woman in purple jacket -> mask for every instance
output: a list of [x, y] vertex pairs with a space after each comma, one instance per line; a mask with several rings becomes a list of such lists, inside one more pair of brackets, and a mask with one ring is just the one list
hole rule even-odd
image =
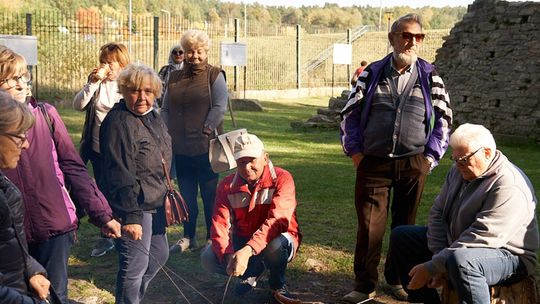
[[7, 92], [16, 100], [27, 105], [36, 118], [36, 124], [26, 132], [30, 147], [26, 150], [22, 151], [18, 165], [13, 169], [3, 171], [5, 175], [20, 189], [25, 207], [25, 230], [30, 253], [47, 271], [51, 283], [63, 303], [67, 303], [68, 259], [74, 240], [74, 233], [77, 228], [77, 221], [75, 206], [72, 199], [77, 201], [89, 215], [91, 222], [102, 229], [103, 233], [111, 237], [120, 237], [120, 224], [113, 219], [111, 210], [105, 198], [89, 175], [70, 137], [64, 124], [55, 108], [48, 104], [39, 105], [33, 98], [26, 101], [30, 92], [27, 83], [30, 79], [24, 58], [6, 47], [0, 45], [0, 90]]
[[[34, 259], [29, 255], [24, 230], [24, 207], [20, 193], [13, 183], [0, 171], [0, 302], [6, 304], [15, 303], [19, 304], [44, 303], [48, 296], [50, 283], [46, 277], [45, 269]], [[0, 169], [7, 169], [16, 167], [22, 151], [28, 149], [29, 145], [25, 132], [34, 124], [34, 118], [31, 112], [23, 105], [14, 100], [9, 94], [0, 91]], [[17, 80], [12, 79], [1, 79], [0, 83], [10, 82], [14, 84]]]

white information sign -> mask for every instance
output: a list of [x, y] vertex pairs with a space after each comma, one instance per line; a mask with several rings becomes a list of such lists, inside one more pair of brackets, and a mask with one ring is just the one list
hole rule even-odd
[[221, 42], [221, 66], [247, 66], [247, 47], [246, 43], [234, 42]]
[[352, 45], [350, 44], [333, 44], [333, 63], [336, 64], [347, 64], [347, 65], [352, 63]]
[[33, 36], [13, 35], [0, 35], [0, 45], [3, 45], [11, 49], [22, 56], [26, 59], [28, 65], [38, 65], [37, 54], [37, 37]]

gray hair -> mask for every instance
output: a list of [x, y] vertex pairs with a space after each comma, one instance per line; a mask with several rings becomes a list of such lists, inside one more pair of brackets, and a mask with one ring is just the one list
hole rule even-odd
[[393, 33], [398, 32], [402, 25], [406, 23], [413, 23], [411, 22], [417, 23], [422, 31], [422, 27], [423, 29], [421, 18], [418, 14], [414, 13], [410, 13], [408, 14], [400, 17], [395, 21], [394, 22], [391, 27], [391, 32]]
[[450, 138], [450, 145], [452, 148], [463, 147], [467, 147], [471, 150], [475, 150], [482, 147], [486, 148], [490, 148], [493, 153], [496, 149], [496, 145], [494, 137], [488, 129], [482, 125], [466, 123], [459, 126], [452, 134]]
[[8, 93], [0, 90], [0, 134], [4, 134], [5, 132], [20, 133], [26, 132], [30, 128], [34, 125], [35, 120], [34, 116], [26, 104], [17, 101]]
[[130, 64], [125, 68], [124, 68], [118, 77], [117, 81], [118, 85], [119, 92], [125, 97], [131, 90], [136, 89], [134, 90], [141, 89], [145, 81], [149, 80], [151, 84], [152, 90], [155, 98], [160, 98], [162, 91], [162, 81], [153, 69], [147, 66], [140, 64]]

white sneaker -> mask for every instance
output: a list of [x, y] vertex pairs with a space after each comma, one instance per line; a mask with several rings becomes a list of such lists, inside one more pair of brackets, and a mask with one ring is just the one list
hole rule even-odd
[[96, 243], [93, 249], [92, 248], [91, 256], [94, 257], [99, 257], [104, 255], [109, 251], [113, 249], [114, 249], [114, 244], [111, 238], [105, 238], [101, 237]]
[[169, 248], [169, 252], [177, 252], [175, 251], [183, 252], [187, 251], [189, 249], [194, 249], [198, 247], [196, 238], [190, 238], [184, 237], [179, 240], [173, 245]]

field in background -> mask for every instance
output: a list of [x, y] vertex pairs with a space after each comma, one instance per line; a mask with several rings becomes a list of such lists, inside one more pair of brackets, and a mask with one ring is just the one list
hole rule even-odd
[[[304, 237], [299, 255], [290, 265], [287, 277], [290, 290], [303, 301], [315, 301], [321, 303], [335, 303], [352, 287], [352, 265], [356, 231], [356, 219], [353, 201], [354, 171], [350, 160], [343, 155], [339, 142], [337, 130], [314, 130], [310, 132], [293, 131], [289, 125], [291, 121], [305, 120], [315, 113], [316, 109], [327, 104], [327, 98], [311, 98], [285, 101], [262, 102], [265, 112], [236, 112], [237, 128], [243, 127], [256, 134], [263, 140], [274, 164], [290, 171], [294, 175], [298, 201], [297, 213]], [[70, 263], [70, 297], [81, 301], [92, 296], [98, 297], [98, 303], [111, 303], [118, 260], [114, 252], [100, 258], [91, 258], [89, 254], [92, 246], [98, 237], [98, 230], [86, 222], [81, 225], [78, 245], [74, 248]], [[171, 256], [166, 266], [200, 290], [215, 303], [220, 303], [226, 283], [226, 277], [205, 274], [200, 267], [199, 254], [198, 250], [181, 255], [177, 254]], [[517, 165], [525, 171], [536, 187], [536, 195], [540, 195], [540, 157], [538, 144], [517, 144], [510, 142], [499, 142], [499, 148]], [[425, 224], [428, 211], [451, 164], [449, 152], [429, 177], [417, 218], [418, 224]], [[164, 275], [160, 274], [151, 284], [145, 303], [186, 303]], [[67, 109], [61, 109], [61, 114], [74, 140], [78, 143], [84, 117], [82, 113]], [[242, 300], [232, 296], [232, 285], [229, 289], [225, 303], [266, 303], [268, 295], [263, 284], [254, 294]], [[201, 298], [196, 296], [179, 278], [172, 275], [174, 280], [192, 303], [205, 303]], [[176, 227], [169, 229], [169, 241], [174, 243], [182, 234], [182, 228]], [[204, 243], [204, 228], [202, 214], [200, 214], [198, 232], [199, 243]], [[378, 301], [384, 303], [398, 303], [383, 295]], [[230, 117], [226, 117], [225, 129], [232, 130]]]
[[[35, 71], [34, 89], [39, 99], [46, 99], [55, 103], [72, 99], [73, 95], [86, 83], [89, 72], [97, 65], [99, 47], [107, 42], [116, 41], [131, 45], [131, 57], [134, 62], [140, 62], [153, 67], [157, 70], [167, 62], [169, 51], [172, 46], [179, 43], [181, 34], [188, 29], [198, 28], [206, 30], [211, 40], [211, 47], [209, 53], [209, 63], [216, 65], [220, 65], [220, 42], [233, 42], [235, 33], [234, 28], [231, 24], [201, 24], [174, 17], [162, 18], [145, 15], [136, 15], [133, 20], [131, 40], [129, 35], [127, 15], [114, 14], [85, 17], [52, 11], [40, 11], [32, 14], [25, 14], [5, 12], [0, 13], [0, 34], [21, 35], [28, 34], [35, 35], [38, 39], [38, 65]], [[244, 33], [243, 28], [238, 29], [239, 41], [247, 43], [248, 53], [245, 83], [243, 68], [238, 68], [236, 90], [277, 90], [297, 88], [296, 60], [297, 56], [296, 39], [296, 28], [288, 26], [263, 27], [251, 26]], [[300, 40], [300, 87], [331, 87], [333, 80], [336, 86], [348, 87], [350, 75], [362, 60], [373, 61], [381, 58], [388, 52], [387, 33], [383, 31], [369, 31], [353, 43], [353, 63], [348, 69], [346, 65], [333, 65], [331, 56], [318, 67], [307, 71], [306, 66], [322, 52], [346, 36], [346, 32], [336, 33], [311, 33], [301, 29]], [[447, 35], [450, 30], [429, 30], [420, 52], [421, 56], [429, 61], [434, 61], [437, 49], [443, 45], [443, 36]], [[234, 90], [234, 68], [225, 66], [229, 88]]]

